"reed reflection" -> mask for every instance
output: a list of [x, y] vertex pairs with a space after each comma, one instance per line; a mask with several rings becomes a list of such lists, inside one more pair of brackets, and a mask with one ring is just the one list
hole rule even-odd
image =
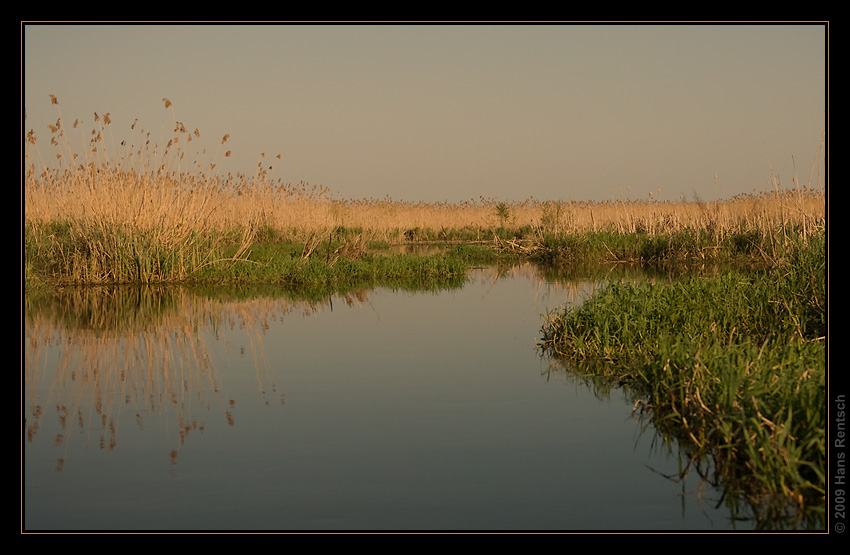
[[[133, 421], [139, 433], [159, 434], [167, 438], [165, 452], [173, 465], [177, 463], [181, 447], [193, 436], [225, 421], [229, 427], [237, 425], [236, 401], [224, 390], [212, 344], [217, 344], [228, 355], [246, 357], [253, 368], [258, 402], [266, 406], [284, 404], [284, 396], [271, 369], [283, 361], [268, 361], [264, 341], [265, 334], [287, 316], [308, 316], [341, 308], [355, 309], [370, 303], [371, 289], [315, 294], [306, 300], [276, 287], [204, 289], [149, 286], [145, 287], [73, 288], [25, 296], [24, 409], [26, 442], [31, 444], [48, 433], [55, 448], [62, 451], [57, 457], [56, 471], [63, 469], [73, 434], [81, 435], [106, 452], [119, 448], [119, 427]], [[524, 263], [473, 269], [468, 278], [494, 285], [501, 279], [526, 278], [536, 284], [534, 301], [546, 300], [550, 295], [571, 304], [580, 303], [603, 282], [566, 280], [534, 264]]]
[[[247, 340], [239, 347], [240, 355], [251, 356], [260, 400], [266, 405], [284, 402], [264, 352], [263, 333], [290, 312], [306, 316], [333, 307], [333, 299], [303, 301], [267, 295], [268, 291], [195, 291], [184, 288], [148, 287], [123, 287], [119, 288], [76, 288], [25, 297], [24, 345], [25, 441], [33, 444], [41, 434], [49, 433], [54, 447], [63, 451], [57, 456], [56, 471], [62, 471], [69, 452], [70, 439], [74, 433], [94, 439], [101, 450], [112, 451], [119, 446], [119, 422], [126, 423], [127, 410], [134, 410], [136, 427], [142, 432], [153, 423], [164, 428], [151, 433], [163, 433], [172, 444], [167, 451], [172, 463], [177, 463], [179, 451], [191, 435], [205, 432], [208, 418], [222, 415], [229, 426], [236, 425], [235, 400], [227, 396], [210, 353], [210, 341], [228, 343], [228, 332], [239, 331]], [[368, 300], [368, 291], [357, 291], [341, 296], [345, 306], [357, 306]]]

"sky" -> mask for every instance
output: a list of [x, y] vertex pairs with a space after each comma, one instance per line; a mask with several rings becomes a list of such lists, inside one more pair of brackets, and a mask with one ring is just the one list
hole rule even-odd
[[[61, 115], [66, 127], [77, 118], [88, 131], [95, 127], [94, 114], [110, 113], [112, 140], [134, 140], [140, 127], [166, 142], [176, 120], [201, 133], [201, 144], [220, 172], [254, 174], [258, 161], [275, 161], [272, 177], [285, 183], [321, 185], [341, 200], [367, 198], [433, 202], [487, 199], [600, 201], [625, 199], [708, 200], [771, 190], [774, 178], [789, 188], [796, 174], [804, 187], [816, 161], [812, 184], [825, 183], [824, 150], [817, 151], [827, 119], [827, 27], [823, 24], [131, 24], [26, 24], [22, 25], [23, 132], [34, 130], [40, 149], [48, 149], [51, 125]], [[219, 155], [221, 139], [227, 133], [230, 158]]]

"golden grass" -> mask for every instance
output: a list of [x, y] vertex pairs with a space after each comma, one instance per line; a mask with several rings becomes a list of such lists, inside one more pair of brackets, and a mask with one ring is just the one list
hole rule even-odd
[[[306, 241], [308, 237], [342, 227], [357, 229], [365, 238], [395, 243], [428, 238], [449, 238], [448, 230], [464, 230], [464, 239], [491, 239], [493, 229], [500, 227], [543, 233], [576, 233], [593, 230], [612, 230], [624, 233], [644, 232], [651, 234], [698, 229], [721, 235], [746, 228], [769, 231], [780, 225], [801, 226], [805, 234], [825, 226], [825, 196], [823, 188], [802, 187], [794, 177], [795, 188], [789, 190], [775, 180], [769, 190], [717, 202], [638, 200], [615, 199], [603, 202], [529, 200], [509, 203], [483, 197], [455, 203], [400, 202], [389, 199], [340, 200], [332, 197], [328, 189], [303, 182], [293, 185], [273, 179], [274, 166], [280, 155], [270, 161], [261, 153], [254, 176], [216, 173], [216, 167], [229, 136], [225, 134], [213, 156], [204, 149], [192, 150], [201, 141], [198, 129], [191, 131], [174, 117], [173, 135], [156, 144], [149, 133], [132, 123], [133, 139], [114, 146], [109, 115], [95, 115], [95, 127], [86, 135], [77, 121], [67, 130], [60, 112], [56, 123], [50, 126], [50, 151], [44, 157], [34, 131], [28, 132], [25, 143], [24, 208], [25, 225], [34, 226], [57, 221], [71, 222], [86, 237], [95, 231], [145, 236], [170, 251], [186, 250], [192, 238], [224, 231], [241, 233], [243, 246], [250, 244], [259, 229], [272, 229], [279, 240]], [[67, 133], [78, 132], [88, 146], [81, 153], [73, 151]], [[164, 98], [165, 107], [175, 113], [172, 103]], [[51, 94], [51, 102], [58, 106], [58, 100]]]

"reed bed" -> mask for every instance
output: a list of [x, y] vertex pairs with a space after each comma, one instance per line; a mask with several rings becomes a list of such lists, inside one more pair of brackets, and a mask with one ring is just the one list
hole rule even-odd
[[[605, 233], [620, 237], [630, 235], [653, 238], [687, 235], [697, 238], [701, 250], [742, 234], [775, 242], [789, 233], [806, 236], [825, 228], [825, 195], [822, 187], [785, 188], [776, 178], [766, 191], [714, 202], [683, 198], [677, 202], [620, 198], [604, 202], [528, 199], [517, 203], [482, 197], [461, 202], [408, 202], [389, 199], [337, 199], [326, 187], [302, 182], [291, 185], [273, 177], [281, 156], [260, 154], [254, 175], [223, 173], [219, 170], [230, 154], [227, 134], [206, 149], [200, 131], [177, 120], [173, 105], [166, 98], [163, 105], [172, 113], [173, 133], [157, 141], [136, 122], [120, 133], [131, 137], [116, 144], [109, 114], [95, 114], [93, 129], [84, 132], [82, 123], [65, 124], [56, 97], [50, 96], [58, 115], [46, 142], [33, 129], [26, 134], [23, 188], [25, 274], [30, 282], [88, 283], [161, 282], [192, 280], [208, 266], [235, 268], [244, 266], [251, 248], [258, 243], [326, 243], [359, 239], [366, 243], [400, 244], [436, 241], [483, 242], [525, 241], [554, 260], [575, 249], [575, 243], [563, 242], [563, 238]], [[610, 251], [610, 239], [597, 248]]]

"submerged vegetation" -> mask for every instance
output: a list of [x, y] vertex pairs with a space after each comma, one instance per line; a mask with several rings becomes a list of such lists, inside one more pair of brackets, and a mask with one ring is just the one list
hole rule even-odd
[[[708, 456], [732, 499], [744, 499], [756, 513], [770, 513], [783, 523], [789, 508], [822, 526], [825, 488], [826, 199], [822, 185], [785, 189], [776, 177], [767, 191], [715, 202], [618, 199], [606, 202], [540, 201], [506, 202], [483, 198], [457, 203], [411, 203], [382, 199], [338, 200], [321, 186], [283, 184], [271, 176], [275, 166], [261, 154], [254, 176], [221, 174], [215, 170], [228, 155], [226, 134], [212, 157], [192, 147], [202, 139], [174, 117], [173, 134], [165, 145], [152, 142], [151, 133], [131, 125], [131, 138], [114, 145], [109, 114], [95, 117], [95, 128], [86, 136], [77, 121], [69, 127], [58, 111], [45, 152], [33, 130], [25, 138], [23, 245], [24, 284], [28, 291], [68, 285], [166, 284], [272, 286], [302, 290], [307, 297], [383, 284], [411, 288], [452, 287], [462, 283], [470, 266], [518, 256], [575, 273], [610, 264], [652, 265], [683, 276], [669, 283], [613, 283], [578, 308], [549, 315], [540, 346], [577, 372], [631, 388], [657, 428], [675, 438], [698, 458]], [[433, 253], [399, 253], [399, 246], [440, 244]], [[731, 268], [707, 277], [690, 269]], [[84, 148], [72, 148], [71, 134], [79, 134]]]

